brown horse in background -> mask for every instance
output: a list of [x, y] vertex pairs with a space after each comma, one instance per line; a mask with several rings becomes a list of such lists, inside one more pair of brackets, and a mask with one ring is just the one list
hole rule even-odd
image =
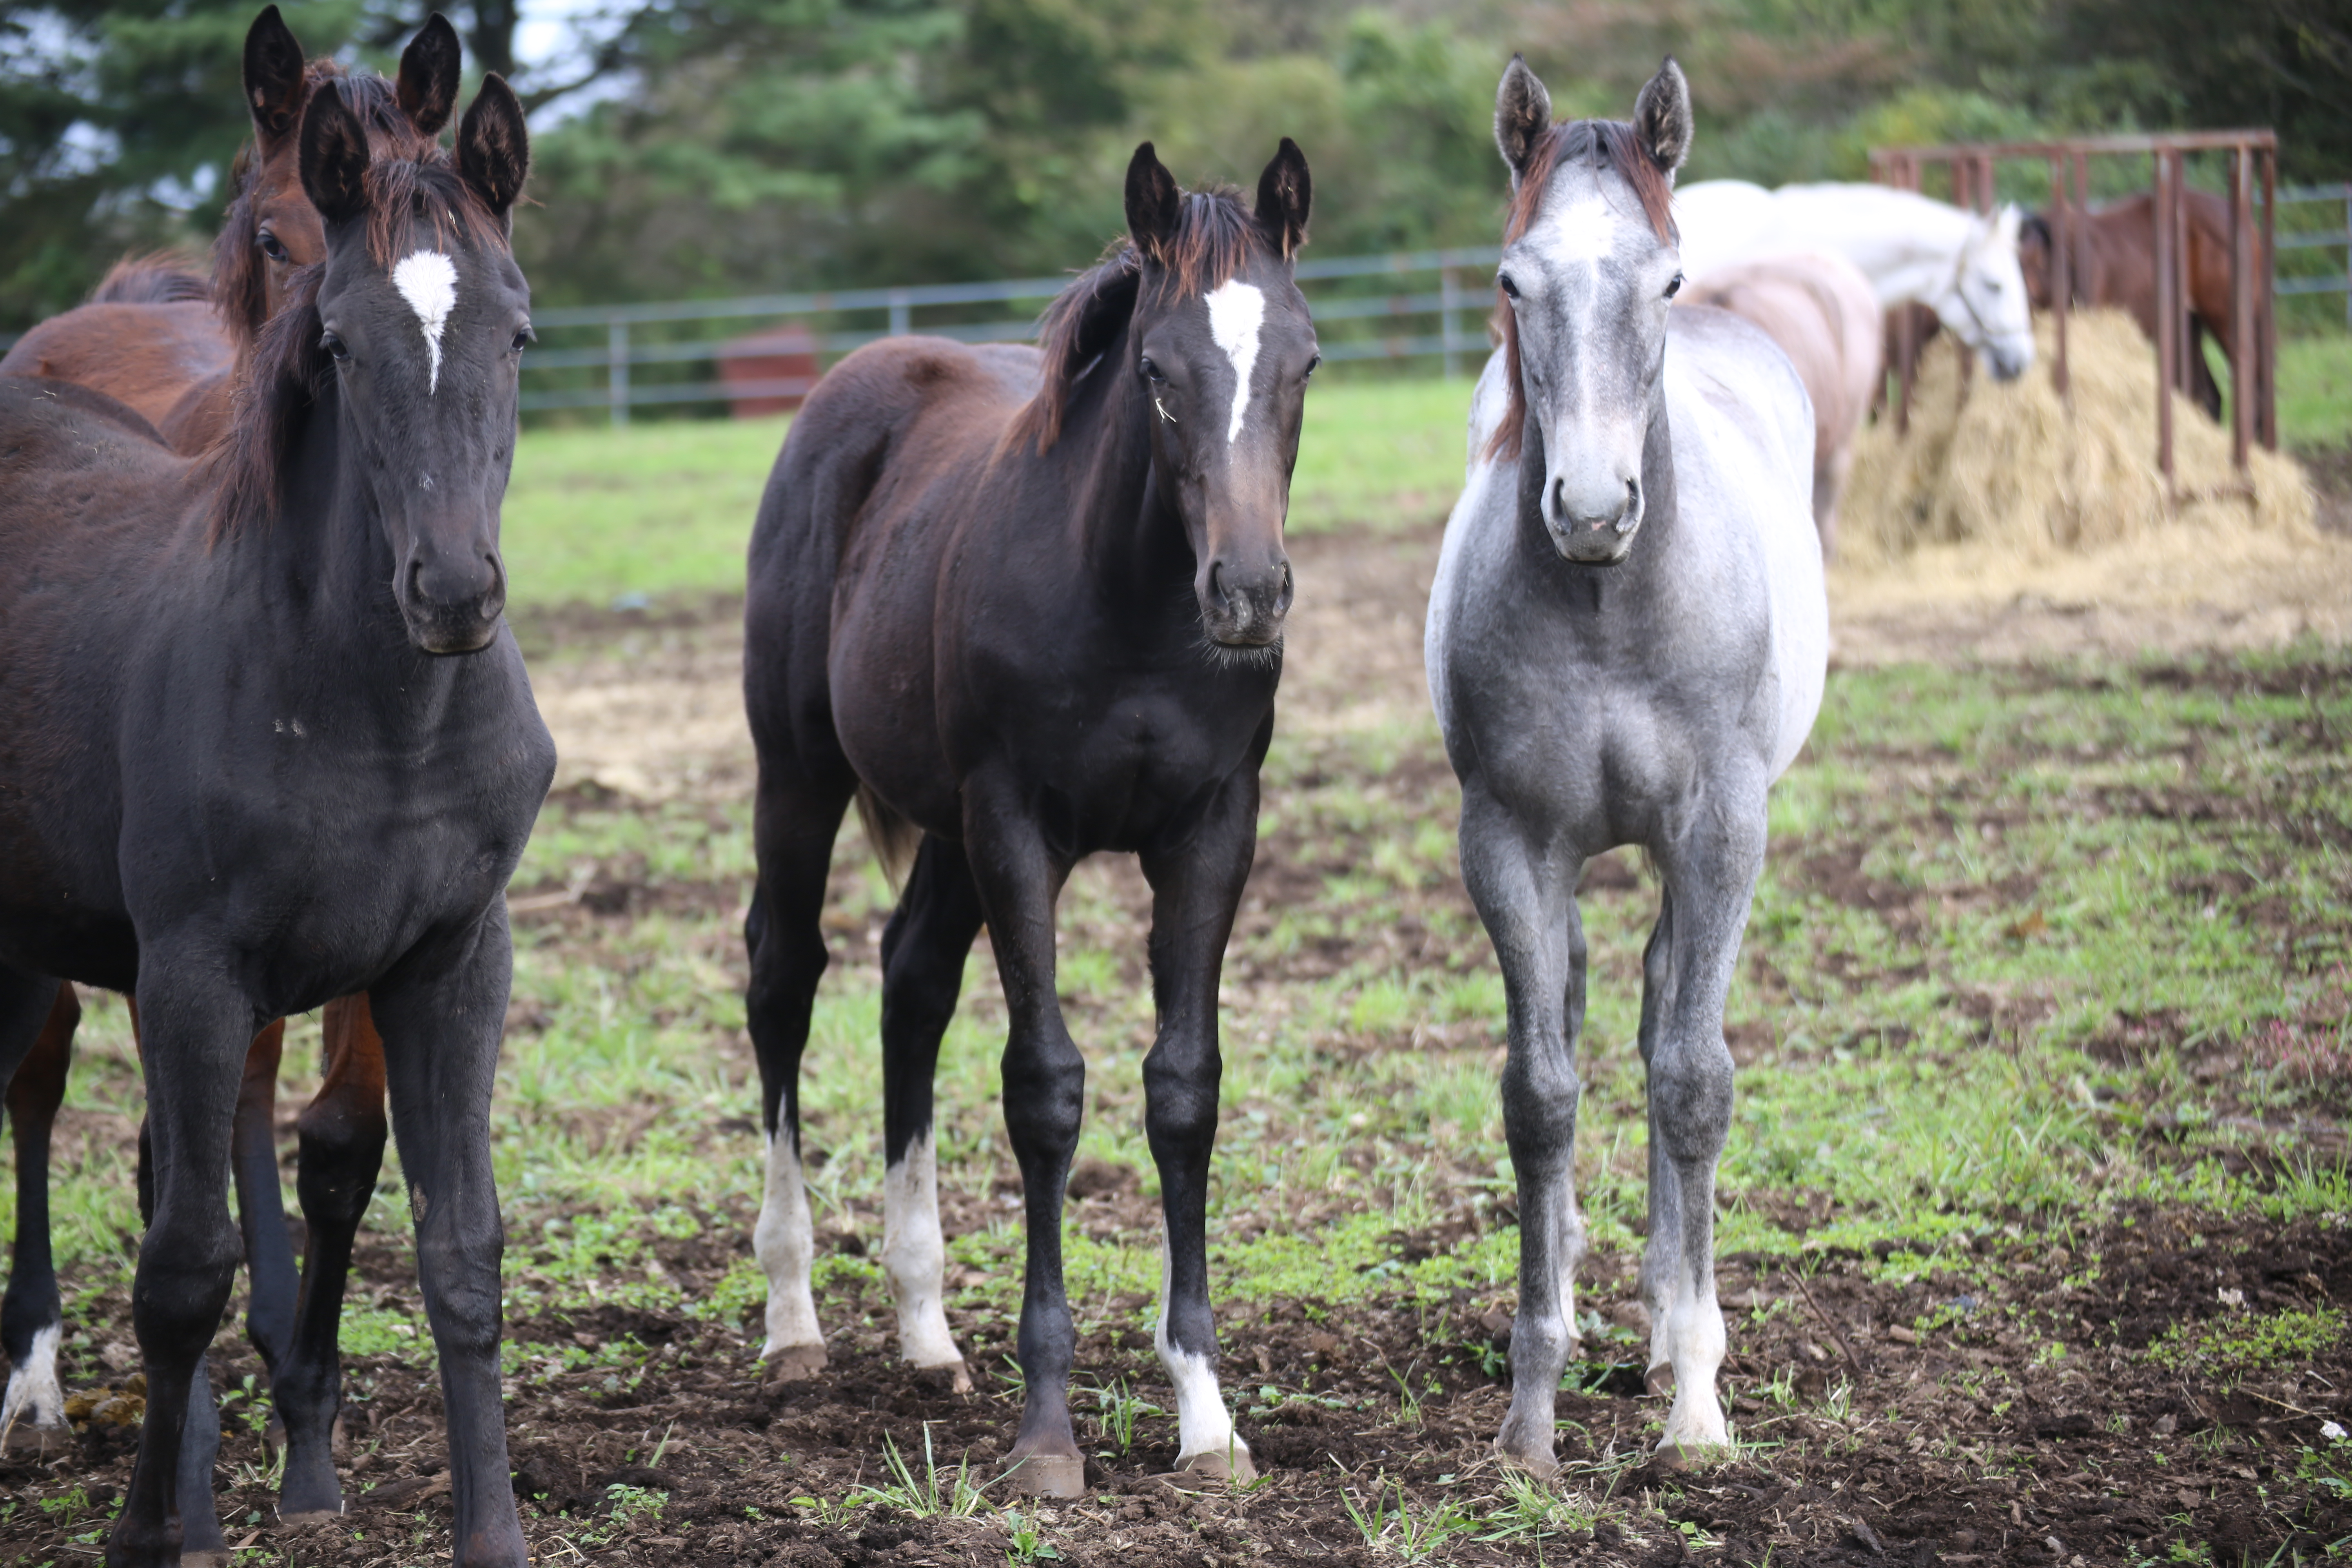
[[1812, 403], [1815, 428], [1811, 509], [1825, 561], [1834, 554], [1839, 502], [1853, 460], [1853, 442], [1869, 411], [1881, 377], [1883, 325], [1875, 291], [1868, 277], [1843, 256], [1813, 251], [1717, 268], [1678, 295], [1679, 302], [1727, 309], [1761, 328], [1790, 359]]
[[236, 349], [215, 311], [210, 283], [173, 256], [127, 258], [111, 268], [86, 304], [34, 326], [0, 358], [0, 374], [39, 376], [76, 383], [112, 395], [162, 431], [192, 386], [226, 381], [236, 363]]
[[[2157, 331], [2154, 195], [2141, 192], [2082, 215], [2070, 267], [2070, 304], [2119, 308], [2129, 312], [2153, 342]], [[2189, 240], [2185, 279], [2190, 326], [2186, 343], [2187, 391], [2210, 417], [2220, 419], [2222, 396], [2203, 353], [2203, 335], [2214, 336], [2235, 376], [2241, 363], [2231, 294], [2231, 210], [2225, 198], [2203, 192], [2183, 192]], [[2035, 308], [2051, 309], [2052, 230], [2045, 216], [2034, 213], [2020, 227], [2020, 263]], [[2254, 267], [2268, 265], [2257, 233], [2252, 247]]]
[[[352, 111], [378, 156], [415, 158], [429, 151], [453, 112], [461, 68], [456, 32], [436, 14], [404, 54], [397, 81], [347, 71], [332, 60], [309, 61], [274, 5], [256, 20], [245, 42], [243, 75], [255, 135], [232, 171], [237, 191], [214, 248], [215, 283], [169, 256], [130, 258], [112, 268], [87, 304], [34, 327], [0, 361], [0, 374], [70, 381], [103, 393], [140, 415], [168, 445], [189, 456], [210, 448], [229, 426], [235, 382], [299, 269], [325, 259], [324, 224], [301, 186], [298, 137], [303, 111], [319, 91], [334, 89]], [[308, 1275], [299, 1285], [279, 1192], [274, 1102], [285, 1022], [274, 1020], [251, 1043], [238, 1097], [232, 1158], [252, 1289], [247, 1331], [274, 1374], [303, 1314], [340, 1300], [352, 1236], [379, 1167], [386, 1134], [383, 1046], [363, 994], [329, 1003], [322, 1016], [325, 1080], [299, 1119], [301, 1204], [311, 1221]], [[61, 986], [40, 1037], [8, 1086], [6, 1104], [17, 1151], [17, 1243], [0, 1316], [0, 1342], [12, 1363], [0, 1420], [10, 1442], [40, 1446], [69, 1436], [55, 1364], [62, 1318], [49, 1246], [47, 1170], [51, 1135], [81, 1010], [70, 986]], [[216, 1522], [200, 1513], [186, 1520], [190, 1552], [219, 1551]], [[208, 1495], [212, 1447], [194, 1432], [184, 1453]], [[324, 1215], [320, 1201], [347, 1207], [354, 1184], [362, 1197], [347, 1226]]]

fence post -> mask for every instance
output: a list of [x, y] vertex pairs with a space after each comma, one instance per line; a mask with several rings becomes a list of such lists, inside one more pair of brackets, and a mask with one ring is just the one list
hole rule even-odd
[[625, 319], [614, 316], [608, 323], [608, 394], [612, 425], [617, 428], [629, 424], [630, 369], [630, 342], [628, 324]]
[[1449, 380], [1460, 375], [1460, 338], [1457, 316], [1462, 298], [1456, 268], [1441, 268], [1441, 298], [1442, 374]]
[[902, 336], [910, 334], [910, 305], [905, 289], [893, 289], [888, 307], [888, 333], [892, 336]]

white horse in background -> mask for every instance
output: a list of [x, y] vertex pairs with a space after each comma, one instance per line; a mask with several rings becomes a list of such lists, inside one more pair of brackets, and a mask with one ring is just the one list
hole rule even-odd
[[2012, 380], [2032, 365], [2034, 353], [2028, 297], [2017, 254], [2021, 213], [2013, 205], [1979, 216], [1916, 193], [1869, 184], [1795, 184], [1770, 191], [1744, 181], [1696, 183], [1676, 192], [1675, 208], [1685, 272], [1695, 283], [1730, 265], [1812, 251], [1840, 254], [1869, 278], [1883, 310], [1913, 301], [1929, 307], [1964, 344], [1984, 357], [1996, 379]]

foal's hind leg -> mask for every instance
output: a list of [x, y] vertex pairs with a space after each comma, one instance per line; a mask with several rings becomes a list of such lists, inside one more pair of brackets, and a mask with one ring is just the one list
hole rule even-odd
[[813, 1300], [814, 1230], [802, 1173], [796, 1086], [817, 984], [829, 960], [820, 924], [834, 839], [852, 791], [814, 786], [799, 777], [779, 778], [763, 759], [756, 807], [755, 836], [759, 879], [745, 923], [751, 970], [746, 997], [747, 1023], [762, 1079], [762, 1124], [767, 1136], [767, 1181], [753, 1245], [769, 1283], [763, 1355], [780, 1378], [809, 1377], [827, 1361]]
[[309, 1233], [300, 1289], [287, 1359], [273, 1381], [273, 1397], [287, 1429], [287, 1455], [280, 1491], [280, 1516], [291, 1520], [339, 1514], [343, 1501], [332, 1461], [333, 1429], [340, 1407], [339, 1320], [352, 1247], [380, 1172], [387, 1131], [384, 1046], [374, 1027], [367, 997], [361, 994], [329, 1003], [321, 1018], [328, 1068], [320, 1089], [300, 1116], [298, 1190]]
[[1501, 1456], [1544, 1478], [1555, 1473], [1555, 1396], [1563, 1369], [1577, 1342], [1572, 1282], [1584, 1249], [1584, 1232], [1573, 1195], [1574, 1141], [1581, 1089], [1573, 1058], [1584, 1011], [1585, 948], [1574, 892], [1582, 859], [1541, 827], [1521, 820], [1474, 775], [1465, 779], [1460, 850], [1465, 878], [1496, 952], [1506, 985], [1509, 1051], [1501, 1085], [1505, 1124], [1517, 1189], [1520, 1221], [1519, 1301], [1511, 1336], [1512, 1403], [1495, 1446]]
[[240, 1089], [232, 1144], [236, 1190], [250, 1288], [247, 1331], [273, 1379], [284, 1359], [293, 1330], [297, 1288], [293, 1252], [288, 1237], [280, 1187], [275, 1132], [276, 1089], [282, 1056], [285, 1020], [278, 1018], [257, 1034], [249, 1047]]
[[1675, 1395], [1658, 1452], [1670, 1458], [1729, 1440], [1715, 1384], [1726, 1348], [1726, 1329], [1717, 1300], [1712, 1247], [1716, 1171], [1732, 1114], [1733, 1062], [1722, 1031], [1725, 1005], [1764, 851], [1764, 822], [1760, 784], [1751, 799], [1710, 802], [1703, 790], [1686, 821], [1673, 825], [1655, 848], [1665, 885], [1659, 921], [1645, 953], [1640, 1044], [1648, 1080], [1650, 1214], [1642, 1283], [1654, 1321], [1648, 1380], [1653, 1392]]
[[1258, 789], [1254, 767], [1230, 780], [1186, 845], [1171, 853], [1145, 853], [1140, 865], [1155, 893], [1150, 950], [1158, 1026], [1155, 1045], [1143, 1064], [1149, 1138], [1163, 1188], [1163, 1281], [1156, 1348], [1174, 1386], [1178, 1404], [1181, 1469], [1246, 1482], [1256, 1476], [1247, 1446], [1235, 1432], [1217, 1377], [1218, 1348], [1207, 1282], [1205, 1226], [1208, 1179], [1218, 1121], [1222, 1064], [1218, 1036], [1217, 1000], [1223, 957], [1254, 856]]
[[944, 1241], [939, 1218], [933, 1124], [933, 1083], [940, 1044], [958, 1001], [964, 963], [982, 920], [963, 849], [929, 836], [923, 840], [901, 900], [882, 938], [884, 981], [881, 1025], [885, 1091], [886, 1214], [882, 1259], [898, 1309], [901, 1355], [915, 1366], [949, 1369], [956, 1391], [969, 1391], [971, 1383], [945, 1317], [943, 1299]]
[[5, 1398], [0, 1400], [0, 1429], [5, 1429], [9, 1447], [46, 1447], [70, 1440], [56, 1363], [61, 1335], [60, 1300], [49, 1246], [48, 1166], [53, 1123], [63, 1097], [80, 1008], [72, 986], [60, 984], [33, 1046], [7, 1083], [5, 1104], [16, 1146], [17, 1191], [16, 1242], [5, 1300], [0, 1300], [0, 1345], [9, 1356], [10, 1371]]

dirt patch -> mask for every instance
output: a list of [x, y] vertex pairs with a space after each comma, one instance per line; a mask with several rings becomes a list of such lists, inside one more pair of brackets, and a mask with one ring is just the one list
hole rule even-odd
[[[537, 1555], [664, 1565], [1002, 1563], [1024, 1528], [1072, 1563], [1370, 1563], [1394, 1559], [1405, 1528], [1434, 1529], [1433, 1553], [1464, 1563], [1545, 1561], [1854, 1563], [2133, 1562], [2211, 1547], [2217, 1561], [2298, 1561], [2352, 1530], [2352, 1506], [2299, 1474], [2331, 1449], [2321, 1425], [2351, 1418], [2352, 1359], [2334, 1305], [2352, 1290], [2352, 1235], [2340, 1225], [2279, 1227], [2144, 1210], [2062, 1240], [2014, 1227], [1917, 1259], [1887, 1243], [1871, 1254], [1726, 1258], [1720, 1286], [1733, 1328], [1725, 1384], [1742, 1456], [1686, 1474], [1648, 1458], [1665, 1402], [1642, 1394], [1634, 1258], [1601, 1252], [1585, 1269], [1587, 1342], [1557, 1403], [1569, 1479], [1550, 1516], [1517, 1510], [1486, 1447], [1504, 1408], [1507, 1298], [1232, 1304], [1223, 1323], [1227, 1380], [1265, 1481], [1245, 1493], [1188, 1494], [1158, 1479], [1175, 1460], [1171, 1422], [1147, 1412], [1124, 1439], [1091, 1391], [1077, 1400], [1093, 1495], [1080, 1502], [924, 1517], [926, 1438], [947, 1499], [959, 1468], [982, 1486], [998, 1474], [1020, 1399], [1003, 1379], [1011, 1326], [996, 1312], [950, 1312], [982, 1386], [965, 1397], [895, 1363], [878, 1289], [840, 1281], [820, 1294], [834, 1362], [810, 1382], [764, 1383], [749, 1347], [757, 1325], [616, 1306], [512, 1321], [522, 1361], [508, 1405], [518, 1494]], [[250, 1400], [231, 1393], [217, 1502], [231, 1529], [289, 1563], [412, 1563], [446, 1553], [450, 1516], [438, 1395], [414, 1363], [352, 1358], [349, 1516], [329, 1529], [277, 1526]], [[128, 1483], [128, 1428], [99, 1426], [63, 1456], [0, 1464], [0, 1549], [26, 1563], [72, 1546]], [[1108, 1302], [1079, 1343], [1082, 1388], [1157, 1389], [1148, 1302]], [[2285, 1373], [2226, 1351], [2240, 1330], [2279, 1321], [2333, 1323], [2336, 1339]], [[402, 1300], [414, 1290], [403, 1255], [381, 1245], [362, 1251], [355, 1291]], [[691, 1299], [718, 1280], [727, 1259], [686, 1247], [665, 1259]], [[549, 1372], [550, 1359], [578, 1346], [625, 1352], [575, 1371]], [[1100, 1171], [1091, 1205], [1126, 1194], [1131, 1173]], [[94, 1321], [127, 1336], [127, 1301], [109, 1297]], [[224, 1387], [257, 1370], [224, 1342]], [[902, 1492], [892, 1506], [849, 1507], [862, 1487]], [[886, 1459], [893, 1445], [919, 1484], [905, 1495]], [[1409, 1250], [1459, 1243], [1443, 1230], [1403, 1239]], [[749, 1213], [711, 1215], [727, 1235], [748, 1235]]]

